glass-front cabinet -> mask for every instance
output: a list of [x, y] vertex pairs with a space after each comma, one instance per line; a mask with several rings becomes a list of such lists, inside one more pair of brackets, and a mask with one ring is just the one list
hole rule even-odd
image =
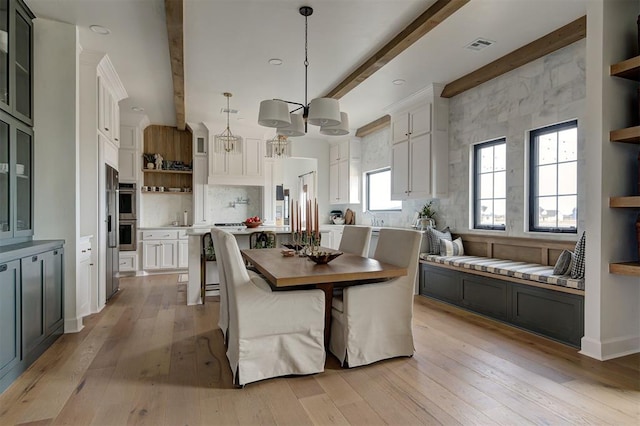
[[33, 136], [32, 129], [4, 112], [0, 112], [0, 245], [16, 242], [30, 238], [33, 234]]
[[0, 108], [27, 124], [31, 125], [33, 116], [33, 53], [32, 48], [33, 44], [32, 21], [34, 17], [24, 5], [21, 0], [0, 0]]

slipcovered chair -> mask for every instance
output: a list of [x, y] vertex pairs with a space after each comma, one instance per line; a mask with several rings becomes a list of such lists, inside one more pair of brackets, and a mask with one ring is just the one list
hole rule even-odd
[[339, 247], [339, 251], [355, 254], [360, 256], [367, 257], [369, 250], [372, 229], [371, 227], [357, 226], [345, 226], [343, 232]]
[[417, 271], [421, 238], [421, 233], [413, 230], [391, 229], [381, 229], [374, 258], [382, 262], [408, 268], [408, 275], [383, 282], [345, 287], [342, 300], [333, 299], [330, 351], [340, 360], [342, 365], [353, 367], [372, 363], [381, 360], [401, 356], [412, 356], [414, 351], [412, 328], [413, 298]]
[[223, 265], [228, 300], [229, 318], [227, 355], [234, 378], [234, 383], [238, 386], [268, 378], [294, 374], [312, 374], [324, 371], [325, 354], [324, 339], [324, 293], [320, 290], [305, 290], [273, 292], [267, 282], [259, 276], [250, 276], [244, 265], [235, 237], [231, 234], [219, 229], [212, 229], [217, 256]]

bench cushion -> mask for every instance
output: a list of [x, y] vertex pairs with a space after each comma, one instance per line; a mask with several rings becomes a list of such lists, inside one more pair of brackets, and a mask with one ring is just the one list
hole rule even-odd
[[539, 264], [475, 256], [440, 256], [423, 253], [420, 256], [422, 260], [466, 269], [485, 272], [537, 282], [565, 287], [575, 289], [584, 290], [584, 279], [573, 279], [568, 276], [556, 275], [553, 274], [553, 266], [547, 266]]

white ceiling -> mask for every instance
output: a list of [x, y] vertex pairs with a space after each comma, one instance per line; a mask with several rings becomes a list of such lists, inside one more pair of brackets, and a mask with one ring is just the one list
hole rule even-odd
[[[259, 102], [263, 99], [278, 98], [304, 102], [304, 18], [297, 13], [300, 6], [309, 5], [315, 9], [309, 19], [309, 100], [327, 92], [432, 4], [435, 0], [225, 0], [184, 0], [185, 83], [186, 117], [189, 123], [205, 122], [223, 131], [226, 115], [220, 112], [227, 104], [221, 92], [232, 91], [231, 108], [239, 110], [237, 116], [232, 116], [231, 128], [257, 127], [266, 134], [271, 130], [256, 125]], [[433, 82], [448, 83], [586, 14], [586, 0], [472, 0], [458, 11], [372, 76], [341, 99], [341, 109], [349, 113], [351, 126], [354, 130], [383, 115], [386, 107], [418, 91]], [[25, 0], [36, 16], [78, 25], [82, 48], [108, 53], [129, 95], [120, 105], [123, 112], [134, 106], [143, 107], [152, 124], [176, 125], [163, 0]], [[495, 44], [479, 52], [463, 48], [478, 37], [494, 40]], [[110, 35], [100, 36], [87, 29], [91, 24], [99, 24], [112, 30]], [[285, 62], [279, 66], [268, 65], [269, 58], [280, 58]], [[401, 87], [391, 83], [396, 79], [407, 80]]]

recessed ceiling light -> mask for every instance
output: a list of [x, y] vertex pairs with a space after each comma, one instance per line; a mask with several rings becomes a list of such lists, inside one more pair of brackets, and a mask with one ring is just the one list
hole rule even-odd
[[145, 111], [144, 108], [136, 106], [131, 107], [132, 110], [136, 112], [143, 112]]
[[110, 34], [111, 31], [107, 28], [99, 25], [91, 25], [89, 28], [95, 33], [102, 35], [106, 35]]
[[271, 65], [282, 65], [283, 61], [282, 59], [276, 58], [271, 58], [273, 59], [269, 59], [268, 63]]
[[395, 85], [402, 85], [406, 82], [405, 81], [404, 79], [396, 79], [391, 82]]

